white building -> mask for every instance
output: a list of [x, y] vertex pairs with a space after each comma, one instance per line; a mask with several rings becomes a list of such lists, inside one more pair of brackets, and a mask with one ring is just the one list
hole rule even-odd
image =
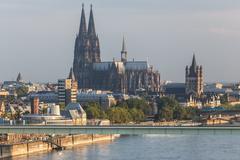
[[107, 109], [112, 106], [116, 104], [116, 101], [114, 97], [112, 96], [114, 95], [104, 93], [88, 92], [79, 92], [77, 98], [78, 102], [82, 105], [86, 105], [91, 102], [99, 103], [100, 105], [103, 109]]

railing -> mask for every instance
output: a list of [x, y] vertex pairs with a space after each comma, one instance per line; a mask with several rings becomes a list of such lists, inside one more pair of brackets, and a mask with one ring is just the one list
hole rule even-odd
[[240, 135], [240, 127], [185, 127], [170, 127], [148, 126], [134, 126], [136, 125], [128, 126], [88, 126], [66, 125], [68, 126], [60, 125], [41, 125], [35, 126], [31, 125], [27, 125], [19, 126], [14, 125], [10, 126], [0, 126], [0, 133], [7, 133], [30, 134], [54, 134], [58, 135], [75, 134], [128, 134], [126, 135], [137, 134], [201, 134], [233, 134]]
[[55, 146], [57, 147], [52, 147], [57, 150], [62, 150], [66, 147], [61, 146], [61, 143], [58, 142], [58, 139], [49, 138], [45, 140], [43, 140], [43, 142], [50, 143], [50, 144]]

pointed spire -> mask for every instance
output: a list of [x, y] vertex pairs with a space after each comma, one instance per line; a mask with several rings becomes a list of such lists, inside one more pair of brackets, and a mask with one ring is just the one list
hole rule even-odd
[[127, 53], [125, 41], [125, 37], [123, 35], [122, 47], [121, 56], [121, 60], [122, 62], [126, 62], [127, 60]]
[[84, 4], [82, 4], [81, 21], [80, 19], [80, 22], [79, 35], [82, 35], [83, 33], [87, 33], [86, 18], [85, 17]]
[[123, 36], [122, 48], [122, 52], [126, 52], [126, 46], [125, 41], [125, 37]]
[[91, 34], [95, 35], [96, 34], [95, 31], [94, 17], [93, 16], [92, 3], [91, 5], [90, 14], [88, 28], [88, 34], [90, 35]]
[[23, 81], [22, 78], [21, 73], [19, 71], [16, 81], [18, 82], [22, 82]]
[[75, 77], [73, 71], [73, 69], [71, 67], [70, 72], [68, 78], [69, 79], [73, 79], [71, 80], [75, 81]]
[[192, 67], [195, 69], [197, 65], [196, 63], [195, 52], [193, 55], [192, 63]]

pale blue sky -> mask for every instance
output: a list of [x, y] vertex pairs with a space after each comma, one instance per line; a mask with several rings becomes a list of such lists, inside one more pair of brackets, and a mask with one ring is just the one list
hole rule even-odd
[[161, 79], [177, 81], [184, 81], [184, 70], [186, 65], [191, 63], [192, 53], [196, 52], [197, 63], [203, 65], [205, 80], [209, 82], [218, 81], [240, 81], [240, 74], [238, 74], [240, 54], [240, 0], [120, 0], [90, 0], [86, 1], [74, 0], [0, 0], [0, 53], [1, 57], [0, 68], [0, 80], [11, 80], [16, 78], [18, 72], [22, 73], [24, 79], [38, 82], [55, 81], [59, 78], [66, 77], [72, 64], [73, 56], [74, 41], [79, 27], [81, 4], [85, 2], [85, 8], [87, 19], [89, 14], [90, 5], [92, 2], [94, 11], [96, 30], [99, 35], [100, 40], [102, 60], [111, 60], [120, 57], [121, 41], [124, 33], [126, 39], [129, 59], [144, 60], [148, 59], [161, 73]]

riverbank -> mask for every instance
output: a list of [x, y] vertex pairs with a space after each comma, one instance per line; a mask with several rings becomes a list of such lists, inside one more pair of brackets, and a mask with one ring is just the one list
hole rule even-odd
[[40, 152], [48, 152], [54, 150], [56, 147], [61, 146], [62, 148], [73, 147], [71, 146], [81, 145], [99, 142], [102, 141], [107, 141], [114, 140], [119, 135], [68, 135], [70, 136], [58, 137], [51, 140], [53, 141], [42, 141], [26, 142], [22, 143], [6, 144], [1, 144], [0, 147], [0, 158], [5, 158], [26, 154], [28, 154]]
[[239, 160], [240, 135], [214, 134], [208, 134], [196, 135], [183, 134], [179, 135], [149, 135], [127, 136], [123, 138], [118, 138], [111, 142], [109, 141], [105, 141], [88, 145], [80, 145], [61, 151], [45, 152], [26, 155], [18, 156], [11, 158], [14, 160], [82, 160], [156, 160], [160, 159], [169, 160], [227, 160]]

